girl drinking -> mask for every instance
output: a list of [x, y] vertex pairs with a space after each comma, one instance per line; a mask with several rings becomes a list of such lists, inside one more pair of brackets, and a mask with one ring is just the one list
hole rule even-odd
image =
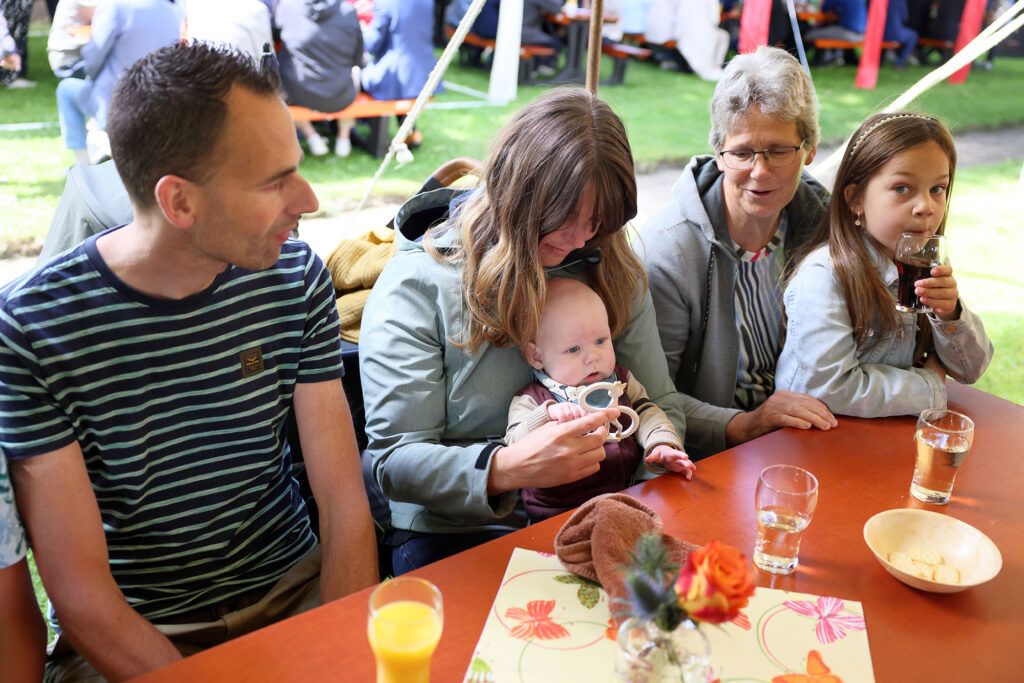
[[898, 236], [905, 232], [927, 235], [944, 233], [947, 203], [955, 172], [956, 152], [949, 130], [935, 118], [913, 113], [889, 113], [872, 116], [859, 127], [845, 153], [835, 181], [826, 230], [792, 275], [783, 297], [788, 323], [785, 344], [777, 366], [776, 388], [808, 393], [824, 402], [833, 413], [867, 417], [912, 414], [946, 405], [945, 376], [967, 384], [978, 381], [994, 351], [981, 322], [961, 301], [951, 265], [932, 266], [928, 276], [913, 283], [922, 305], [932, 308], [931, 314], [902, 312], [895, 309], [897, 274], [894, 251]]

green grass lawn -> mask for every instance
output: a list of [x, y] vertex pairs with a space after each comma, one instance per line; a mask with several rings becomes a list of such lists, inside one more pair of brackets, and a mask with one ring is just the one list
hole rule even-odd
[[[624, 119], [640, 171], [663, 165], [678, 164], [707, 149], [708, 104], [714, 86], [693, 76], [659, 70], [654, 64], [637, 62], [629, 66], [625, 86], [603, 88], [600, 93]], [[72, 159], [60, 140], [57, 127], [0, 134], [0, 240], [0, 256], [35, 252], [40, 246]], [[484, 157], [490, 138], [512, 113], [543, 90], [540, 86], [520, 88], [517, 99], [507, 106], [465, 109], [426, 109], [419, 122], [426, 143], [416, 151], [414, 163], [386, 171], [373, 196], [392, 199], [410, 195], [433, 169], [455, 156]], [[955, 131], [971, 128], [995, 128], [1024, 122], [1024, 60], [1000, 59], [992, 72], [973, 71], [964, 86], [938, 85], [915, 105], [945, 119]], [[854, 67], [812, 69], [821, 104], [821, 127], [825, 143], [842, 141], [865, 116], [883, 107], [928, 72], [927, 67], [912, 67], [900, 72], [883, 67], [876, 90], [853, 89]], [[328, 157], [306, 159], [301, 170], [314, 186], [327, 215], [355, 204], [363, 195], [380, 162], [357, 149], [348, 159]], [[0, 123], [57, 122], [54, 92], [56, 81], [41, 56], [32, 59], [30, 77], [40, 85], [28, 90], [0, 90]], [[447, 80], [482, 91], [487, 91], [487, 73], [455, 65], [448, 70]], [[29, 43], [34, 55], [43, 55], [46, 36], [34, 34]], [[436, 102], [464, 101], [473, 98], [451, 91], [437, 96]], [[602, 66], [606, 75], [610, 74], [612, 62], [606, 57]]]

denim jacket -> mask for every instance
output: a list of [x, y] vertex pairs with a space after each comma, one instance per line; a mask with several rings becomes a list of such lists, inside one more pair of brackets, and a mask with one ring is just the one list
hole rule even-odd
[[[934, 371], [912, 366], [918, 319], [916, 314], [899, 312], [899, 330], [872, 346], [857, 347], [851, 320], [826, 245], [818, 248], [805, 259], [786, 288], [783, 299], [788, 320], [786, 341], [777, 365], [776, 388], [806, 393], [823, 401], [833, 413], [863, 417], [917, 414], [926, 408], [941, 408], [946, 406], [945, 385]], [[993, 349], [979, 317], [968, 310], [960, 301], [960, 318], [946, 322], [931, 314], [926, 317], [932, 327], [935, 349], [950, 378], [965, 384], [976, 383], [991, 360]], [[868, 242], [875, 268], [896, 297], [897, 270], [893, 262]], [[877, 333], [876, 327], [870, 333], [872, 341]]]

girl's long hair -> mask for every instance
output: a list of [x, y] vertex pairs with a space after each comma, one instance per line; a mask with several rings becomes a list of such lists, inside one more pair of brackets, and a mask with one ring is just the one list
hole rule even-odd
[[[613, 337], [624, 331], [630, 320], [633, 297], [647, 287], [644, 271], [621, 229], [636, 214], [637, 206], [633, 158], [622, 122], [603, 101], [582, 88], [552, 90], [528, 104], [498, 133], [484, 171], [485, 188], [472, 196], [442, 228], [456, 229], [459, 236], [457, 248], [442, 258], [462, 264], [462, 294], [469, 313], [467, 327], [453, 342], [473, 352], [485, 341], [500, 347], [515, 345], [522, 348], [536, 336], [546, 293], [546, 274], [540, 259], [540, 239], [559, 228], [581, 212], [580, 200], [587, 188], [593, 190], [593, 216], [599, 232], [587, 242], [586, 249], [600, 249], [600, 261], [587, 267], [587, 282], [606, 303]], [[427, 247], [437, 257], [441, 257], [428, 238]]]
[[[882, 166], [896, 155], [928, 142], [936, 142], [949, 160], [949, 183], [946, 194], [947, 209], [937, 230], [937, 234], [944, 234], [957, 157], [954, 143], [948, 128], [938, 120], [913, 112], [878, 113], [868, 118], [852, 136], [836, 176], [828, 214], [828, 229], [818, 234], [826, 236], [815, 245], [808, 245], [807, 253], [827, 239], [835, 274], [852, 322], [857, 347], [869, 348], [899, 329], [899, 319], [894, 308], [894, 297], [874, 266], [874, 261], [863, 238], [864, 228], [854, 224], [857, 217], [850, 202], [862, 198], [868, 182]], [[930, 333], [930, 325], [919, 325], [918, 347], [926, 345], [919, 335]], [[855, 185], [855, 190], [848, 200], [844, 190]], [[878, 334], [872, 337], [872, 330], [877, 327]]]

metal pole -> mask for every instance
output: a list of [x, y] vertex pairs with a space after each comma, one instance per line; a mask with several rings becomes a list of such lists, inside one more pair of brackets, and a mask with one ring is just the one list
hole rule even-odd
[[604, 0], [593, 0], [591, 4], [591, 11], [590, 30], [588, 48], [588, 61], [586, 83], [586, 87], [592, 94], [597, 94], [600, 77], [600, 63], [601, 57], [603, 16]]
[[798, 52], [800, 62], [807, 73], [810, 74], [801, 33], [799, 26], [794, 0], [786, 0], [787, 8], [794, 37]]

